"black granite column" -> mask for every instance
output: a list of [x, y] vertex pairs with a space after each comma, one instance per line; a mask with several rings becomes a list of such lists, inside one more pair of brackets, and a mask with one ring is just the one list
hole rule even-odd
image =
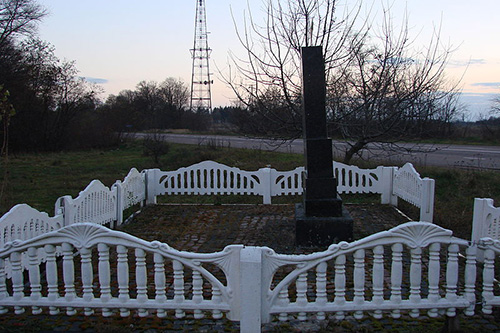
[[304, 198], [303, 204], [298, 204], [296, 208], [296, 240], [298, 245], [327, 245], [337, 241], [352, 239], [352, 221], [343, 207], [342, 202], [337, 193], [336, 181], [333, 174], [332, 155], [332, 141], [327, 137], [326, 114], [326, 89], [324, 61], [321, 47], [303, 47], [302, 52], [303, 98], [303, 125], [305, 149], [306, 171]]

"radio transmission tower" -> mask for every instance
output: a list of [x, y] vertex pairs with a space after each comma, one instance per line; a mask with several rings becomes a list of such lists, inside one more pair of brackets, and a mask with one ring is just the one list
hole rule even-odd
[[211, 84], [213, 84], [209, 67], [209, 59], [211, 51], [208, 45], [208, 37], [206, 17], [206, 13], [205, 0], [197, 0], [196, 10], [195, 25], [194, 44], [193, 49], [190, 50], [192, 55], [192, 72], [190, 109], [194, 111], [197, 110], [205, 110], [210, 112], [212, 108], [211, 103]]

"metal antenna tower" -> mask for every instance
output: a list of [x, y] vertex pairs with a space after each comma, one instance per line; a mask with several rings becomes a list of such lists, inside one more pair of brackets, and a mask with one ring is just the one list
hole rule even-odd
[[209, 68], [209, 59], [211, 51], [208, 45], [208, 36], [206, 20], [206, 13], [205, 0], [196, 0], [196, 10], [195, 25], [194, 44], [193, 49], [190, 50], [192, 55], [192, 73], [190, 110], [205, 110], [211, 112], [212, 108], [211, 101], [211, 85], [213, 82]]

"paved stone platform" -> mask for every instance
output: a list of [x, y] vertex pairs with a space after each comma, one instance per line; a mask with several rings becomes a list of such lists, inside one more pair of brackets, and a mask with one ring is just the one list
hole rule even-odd
[[[295, 246], [295, 232], [294, 205], [284, 205], [160, 205], [147, 207], [129, 223], [121, 228], [124, 231], [150, 241], [157, 240], [168, 244], [175, 249], [195, 252], [208, 253], [222, 250], [225, 246], [233, 244], [242, 244], [248, 246], [267, 246], [279, 253], [294, 254], [325, 250], [328, 247], [318, 248], [301, 248]], [[370, 204], [347, 204], [346, 206], [354, 220], [354, 238], [359, 239], [409, 221], [407, 217], [391, 206]]]
[[[222, 250], [226, 245], [239, 244], [250, 246], [267, 246], [279, 253], [308, 253], [325, 249], [323, 248], [299, 248], [295, 247], [294, 228], [294, 205], [224, 205], [220, 206], [208, 205], [158, 205], [146, 207], [121, 229], [144, 239], [162, 241], [179, 250], [209, 253]], [[136, 315], [124, 319], [116, 315], [105, 319], [99, 314], [89, 317], [79, 314], [70, 317], [63, 314], [52, 316], [45, 313], [33, 317], [27, 309], [25, 314], [15, 315], [11, 312], [0, 316], [0, 332], [147, 332], [239, 332], [239, 323], [224, 319], [218, 320], [206, 319], [196, 320], [189, 317], [183, 320], [176, 319], [171, 313], [166, 319], [160, 319], [154, 316], [140, 318]], [[283, 323], [275, 322], [262, 326], [262, 332], [374, 332], [378, 331], [399, 332], [440, 332], [446, 323], [444, 318], [431, 319], [424, 316], [418, 320], [404, 316], [400, 319], [385, 318], [376, 320], [367, 315], [361, 321], [349, 317], [339, 323], [333, 320], [321, 321], [310, 320], [306, 322], [292, 321]], [[347, 208], [355, 221], [354, 230], [355, 239], [359, 239], [374, 233], [389, 229], [409, 219], [390, 206], [371, 204], [347, 204]], [[500, 312], [496, 310], [495, 315], [487, 316], [477, 315], [473, 317], [460, 316], [460, 324], [463, 331], [474, 332], [500, 332]]]

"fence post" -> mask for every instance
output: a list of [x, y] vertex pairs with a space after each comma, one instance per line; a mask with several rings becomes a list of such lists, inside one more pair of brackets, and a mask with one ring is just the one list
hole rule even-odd
[[473, 215], [472, 228], [471, 241], [476, 244], [481, 238], [485, 236], [483, 233], [484, 225], [486, 222], [486, 216], [485, 212], [488, 205], [493, 205], [493, 200], [489, 198], [475, 198], [474, 201]]
[[257, 247], [245, 247], [241, 249], [240, 256], [240, 327], [240, 332], [246, 333], [247, 332], [252, 333], [261, 331], [262, 314], [261, 316], [262, 306], [262, 249]]
[[381, 182], [381, 204], [390, 204], [397, 207], [397, 197], [394, 193], [394, 177], [397, 167], [379, 167], [383, 169], [382, 170], [380, 182]]
[[68, 195], [65, 196], [61, 197], [59, 197], [56, 201], [55, 206], [55, 210], [54, 214], [55, 216], [63, 214], [63, 226], [67, 226], [71, 224], [73, 213], [72, 197]]
[[275, 170], [268, 167], [264, 168], [262, 168], [257, 171], [259, 171], [259, 175], [261, 186], [262, 186], [263, 204], [271, 204], [272, 186], [272, 170]]
[[433, 222], [434, 197], [435, 187], [435, 183], [434, 179], [424, 178], [422, 181], [422, 186], [420, 214], [420, 220], [427, 222]]
[[145, 171], [146, 179], [146, 204], [155, 204], [157, 203], [156, 192], [156, 187], [158, 182], [157, 175], [160, 170], [158, 169], [149, 169]]
[[[474, 198], [473, 216], [472, 227], [471, 240], [472, 244], [477, 246], [481, 238], [487, 236], [483, 234], [486, 221], [486, 209], [489, 205], [493, 206], [493, 199], [487, 198]], [[476, 258], [478, 262], [484, 262], [484, 250], [477, 248]]]
[[123, 222], [124, 201], [124, 196], [122, 183], [119, 179], [112, 185], [112, 189], [116, 189], [116, 203], [117, 209], [116, 226], [114, 227], [121, 225]]

